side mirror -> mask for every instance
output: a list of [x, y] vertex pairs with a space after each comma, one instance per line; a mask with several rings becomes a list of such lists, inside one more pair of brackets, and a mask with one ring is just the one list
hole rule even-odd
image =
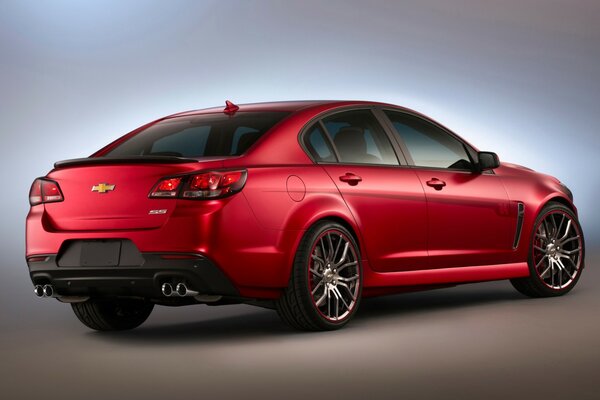
[[491, 170], [499, 167], [500, 163], [499, 159], [496, 153], [490, 152], [478, 152], [478, 169], [482, 172], [487, 170]]

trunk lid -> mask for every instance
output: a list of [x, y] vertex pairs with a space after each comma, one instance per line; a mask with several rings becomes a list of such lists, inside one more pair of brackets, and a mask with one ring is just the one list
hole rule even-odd
[[191, 160], [158, 160], [154, 158], [145, 161], [141, 158], [108, 160], [104, 157], [97, 160], [91, 158], [56, 163], [56, 168], [48, 174], [48, 178], [58, 182], [65, 201], [44, 204], [48, 222], [55, 231], [91, 231], [114, 230], [151, 229], [164, 225], [175, 208], [178, 200], [170, 198], [149, 198], [148, 194], [159, 180], [165, 177], [210, 169], [223, 168], [223, 159]]

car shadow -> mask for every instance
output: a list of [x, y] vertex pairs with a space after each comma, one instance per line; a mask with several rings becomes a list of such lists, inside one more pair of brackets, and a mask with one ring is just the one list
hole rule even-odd
[[528, 298], [520, 294], [508, 284], [494, 283], [486, 284], [490, 287], [477, 287], [485, 284], [481, 284], [401, 294], [391, 296], [377, 297], [364, 299], [357, 314], [355, 319], [366, 320], [401, 316], [406, 317], [415, 314], [422, 314], [466, 307], [478, 307], [487, 303], [497, 303], [508, 301], [526, 300]]
[[[169, 324], [165, 323], [144, 325], [132, 331], [116, 332], [90, 332], [89, 337], [99, 340], [132, 344], [164, 344], [201, 343], [254, 340], [267, 340], [276, 337], [327, 335], [336, 334], [331, 332], [302, 332], [291, 329], [281, 321], [275, 311], [258, 308], [249, 312], [231, 316], [211, 318], [199, 321]], [[369, 329], [373, 322], [394, 320], [400, 324], [409, 320], [412, 316], [470, 307], [481, 307], [486, 304], [500, 303], [527, 299], [510, 287], [496, 286], [489, 288], [454, 288], [363, 299], [359, 310], [353, 322], [339, 332], [352, 332], [363, 329]]]
[[[160, 324], [144, 325], [131, 331], [113, 332], [88, 332], [89, 337], [115, 342], [126, 342], [130, 344], [178, 344], [194, 342], [216, 342], [250, 340], [255, 338], [294, 334], [299, 333], [290, 329], [281, 321], [274, 310], [256, 308], [258, 309], [232, 316], [211, 318], [198, 321], [175, 323], [160, 322]], [[199, 306], [194, 306], [199, 308], [198, 313], [202, 312]], [[222, 306], [226, 307], [236, 307], [234, 306]]]

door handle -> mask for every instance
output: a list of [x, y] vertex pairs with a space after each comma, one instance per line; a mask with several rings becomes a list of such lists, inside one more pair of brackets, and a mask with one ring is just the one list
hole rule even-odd
[[437, 178], [433, 178], [425, 183], [427, 184], [427, 185], [434, 188], [436, 190], [442, 190], [446, 185], [446, 183], [444, 181], [440, 180]]
[[360, 182], [362, 181], [362, 178], [352, 173], [346, 173], [346, 174], [339, 177], [340, 181], [347, 183], [351, 186], [355, 186]]

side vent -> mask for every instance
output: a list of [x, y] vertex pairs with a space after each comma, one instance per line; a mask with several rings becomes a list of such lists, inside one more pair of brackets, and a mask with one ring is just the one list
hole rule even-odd
[[519, 202], [517, 205], [517, 219], [516, 230], [513, 245], [513, 249], [517, 249], [519, 244], [520, 239], [522, 230], [524, 217], [525, 207], [523, 203]]

